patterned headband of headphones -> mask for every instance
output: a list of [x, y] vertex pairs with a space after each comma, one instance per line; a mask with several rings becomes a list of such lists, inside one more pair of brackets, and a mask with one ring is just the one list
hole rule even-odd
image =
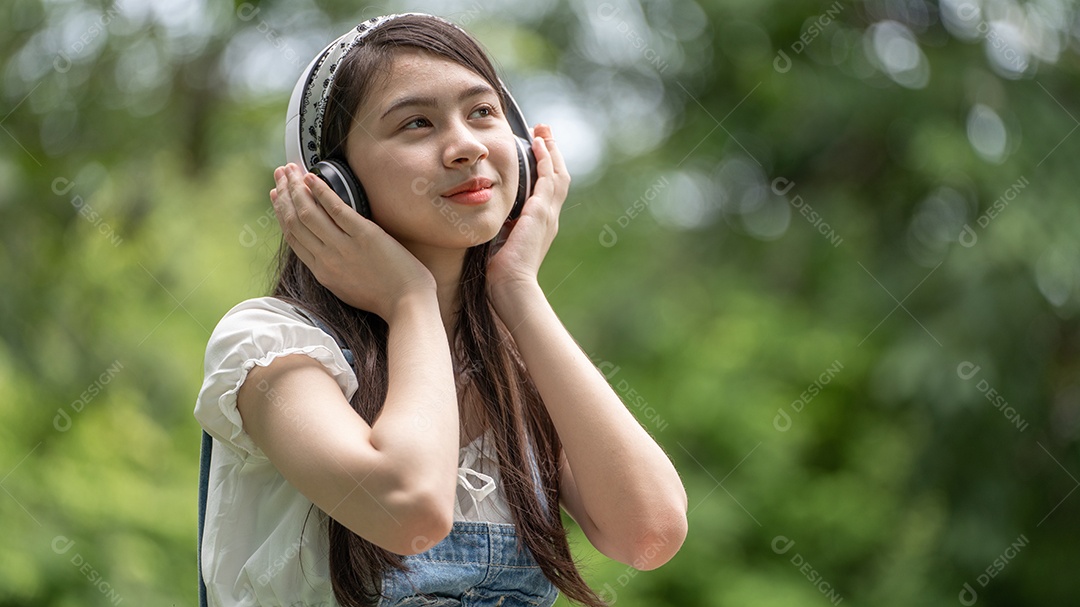
[[[462, 29], [455, 24], [436, 16], [423, 13], [403, 13], [375, 17], [361, 23], [326, 47], [312, 62], [303, 73], [294, 90], [288, 114], [288, 122], [298, 118], [298, 141], [290, 141], [287, 133], [287, 154], [292, 162], [302, 161], [309, 170], [322, 159], [321, 135], [325, 113], [336, 72], [343, 58], [356, 47], [360, 46], [367, 35], [391, 20], [408, 15], [419, 15], [438, 20]], [[298, 144], [299, 150], [288, 149]]]

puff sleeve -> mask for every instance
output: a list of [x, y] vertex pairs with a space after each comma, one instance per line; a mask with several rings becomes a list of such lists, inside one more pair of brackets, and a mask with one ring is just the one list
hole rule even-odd
[[346, 399], [351, 399], [358, 388], [358, 381], [340, 348], [330, 335], [308, 322], [291, 304], [272, 297], [263, 297], [242, 302], [225, 314], [213, 331], [207, 346], [204, 364], [204, 381], [197, 399], [194, 415], [206, 432], [244, 459], [265, 457], [243, 429], [242, 420], [236, 405], [237, 394], [248, 374], [256, 365], [267, 366], [278, 357], [299, 353], [309, 356], [322, 364], [339, 385]]

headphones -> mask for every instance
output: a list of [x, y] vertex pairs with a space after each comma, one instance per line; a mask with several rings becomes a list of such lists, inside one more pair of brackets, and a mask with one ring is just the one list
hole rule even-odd
[[[390, 20], [407, 15], [420, 15], [436, 19], [458, 27], [450, 22], [435, 16], [422, 13], [403, 13], [372, 18], [360, 24], [330, 44], [317, 55], [302, 73], [295, 86], [289, 103], [285, 132], [286, 159], [318, 176], [347, 204], [366, 218], [371, 219], [370, 205], [362, 184], [345, 161], [333, 158], [323, 158], [321, 139], [322, 124], [335, 73], [342, 59], [354, 48], [361, 45], [367, 35]], [[500, 78], [499, 85], [501, 94], [507, 102], [506, 115], [515, 139], [519, 171], [518, 188], [516, 200], [508, 219], [517, 219], [526, 200], [531, 194], [537, 178], [536, 160], [524, 115]]]

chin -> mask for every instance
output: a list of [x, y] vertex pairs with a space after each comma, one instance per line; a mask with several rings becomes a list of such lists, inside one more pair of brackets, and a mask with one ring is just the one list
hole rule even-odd
[[487, 221], [479, 221], [472, 222], [468, 229], [461, 235], [461, 244], [466, 248], [479, 245], [488, 242], [496, 237], [504, 224], [505, 220], [496, 220]]
[[452, 249], [465, 249], [485, 243], [495, 238], [501, 229], [505, 220], [499, 220], [492, 214], [484, 213], [467, 219], [463, 218], [446, 224], [425, 232], [422, 237], [416, 239], [438, 247]]
[[483, 210], [467, 218], [463, 218], [454, 226], [459, 235], [472, 246], [488, 242], [497, 236], [505, 223], [512, 207], [512, 202], [506, 203], [492, 201]]

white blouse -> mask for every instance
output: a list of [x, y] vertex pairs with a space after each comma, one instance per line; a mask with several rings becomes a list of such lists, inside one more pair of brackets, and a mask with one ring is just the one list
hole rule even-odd
[[[332, 592], [327, 561], [328, 549], [325, 527], [319, 525], [312, 503], [287, 482], [245, 432], [236, 405], [237, 393], [253, 366], [267, 366], [278, 357], [300, 353], [321, 362], [349, 400], [359, 387], [356, 376], [333, 338], [307, 321], [292, 305], [269, 296], [244, 301], [225, 314], [209, 339], [205, 360], [205, 378], [195, 406], [195, 416], [214, 441], [201, 559], [210, 604], [226, 606], [337, 605]], [[453, 520], [510, 523], [512, 519], [502, 489], [491, 429], [459, 451], [458, 494]]]

